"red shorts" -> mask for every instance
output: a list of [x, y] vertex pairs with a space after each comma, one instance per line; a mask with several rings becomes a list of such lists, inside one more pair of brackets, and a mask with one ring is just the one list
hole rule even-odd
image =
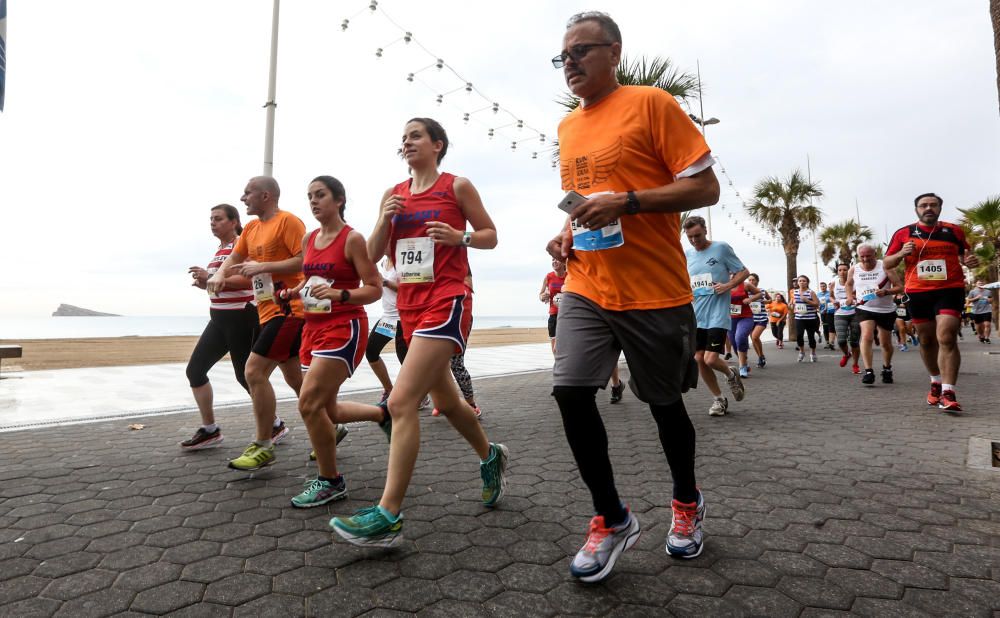
[[472, 323], [472, 301], [471, 294], [467, 293], [459, 296], [448, 297], [423, 306], [408, 309], [398, 308], [405, 342], [409, 347], [413, 336], [452, 340], [455, 344], [455, 353], [460, 354], [465, 350]]
[[301, 347], [301, 335], [303, 327], [303, 319], [292, 316], [278, 315], [262, 325], [259, 334], [253, 344], [252, 352], [278, 362], [283, 362], [295, 356]]
[[323, 323], [306, 322], [302, 336], [302, 343], [299, 354], [300, 362], [303, 370], [308, 369], [313, 358], [326, 358], [342, 360], [346, 365], [350, 377], [363, 358], [367, 344], [368, 334], [368, 321], [366, 316], [345, 321], [334, 321]]

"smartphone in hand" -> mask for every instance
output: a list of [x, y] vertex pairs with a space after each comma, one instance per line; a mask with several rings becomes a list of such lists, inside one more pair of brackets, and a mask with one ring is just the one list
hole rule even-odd
[[575, 191], [569, 191], [562, 199], [557, 207], [570, 215], [576, 207], [584, 202], [588, 199]]

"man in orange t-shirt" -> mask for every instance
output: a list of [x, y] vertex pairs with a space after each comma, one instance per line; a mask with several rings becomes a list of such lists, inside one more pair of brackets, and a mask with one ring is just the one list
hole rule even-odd
[[246, 374], [256, 420], [256, 437], [241, 456], [229, 462], [230, 467], [248, 472], [274, 463], [274, 444], [287, 434], [288, 429], [276, 414], [276, 398], [269, 379], [275, 368], [280, 368], [287, 384], [298, 394], [303, 380], [298, 358], [303, 323], [303, 308], [300, 300], [282, 301], [279, 294], [282, 290], [293, 288], [302, 281], [302, 242], [306, 227], [298, 217], [277, 207], [280, 191], [277, 181], [270, 177], [254, 177], [247, 183], [241, 200], [247, 205], [247, 215], [257, 215], [258, 219], [249, 221], [232, 252], [207, 285], [209, 292], [219, 289], [228, 269], [252, 280], [261, 328], [246, 365]]
[[587, 583], [607, 578], [619, 554], [633, 544], [639, 533], [638, 519], [621, 503], [614, 483], [605, 430], [595, 402], [596, 389], [604, 387], [623, 350], [631, 372], [630, 387], [635, 395], [650, 406], [673, 477], [673, 520], [666, 547], [672, 556], [691, 558], [701, 554], [704, 502], [694, 480], [695, 433], [681, 396], [697, 379], [691, 285], [680, 240], [679, 212], [714, 204], [719, 197], [719, 184], [711, 168], [714, 161], [705, 140], [671, 95], [657, 88], [619, 86], [614, 73], [623, 53], [619, 26], [605, 13], [589, 12], [575, 15], [568, 22], [561, 53], [553, 59], [554, 66], [563, 68], [567, 86], [582, 103], [560, 123], [559, 135], [562, 188], [590, 197], [574, 209], [563, 231], [547, 245], [552, 257], [567, 260], [568, 271], [559, 312], [553, 392], [562, 414], [566, 435], [583, 478], [591, 492], [597, 515], [592, 520], [588, 539], [571, 564], [570, 574]]

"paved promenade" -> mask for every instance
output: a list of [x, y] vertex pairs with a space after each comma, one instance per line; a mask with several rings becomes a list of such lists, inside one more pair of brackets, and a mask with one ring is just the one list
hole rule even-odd
[[[306, 433], [290, 403], [280, 409], [294, 429], [278, 449], [278, 463], [252, 477], [224, 467], [251, 437], [248, 409], [226, 409], [219, 418], [228, 439], [220, 449], [184, 454], [175, 445], [196, 428], [195, 413], [0, 433], [0, 616], [167, 615], [202, 616], [398, 615], [455, 616], [635, 615], [937, 615], [1000, 616], [1000, 472], [967, 466], [969, 437], [1000, 439], [1000, 358], [975, 342], [966, 343], [958, 397], [968, 411], [952, 418], [922, 403], [926, 379], [916, 351], [896, 354], [896, 385], [865, 388], [827, 352], [817, 364], [796, 364], [791, 346], [782, 353], [769, 346], [769, 365], [747, 380], [748, 397], [723, 418], [708, 418], [709, 397], [703, 387], [685, 397], [698, 433], [698, 476], [708, 504], [706, 551], [695, 561], [672, 561], [662, 549], [670, 522], [669, 477], [649, 413], [630, 393], [615, 407], [600, 393], [620, 491], [644, 526], [641, 540], [622, 557], [613, 576], [601, 585], [583, 586], [568, 577], [568, 563], [582, 540], [592, 508], [564, 438], [545, 371], [476, 381], [488, 434], [511, 447], [510, 494], [496, 511], [482, 508], [477, 459], [442, 419], [422, 418], [423, 449], [404, 510], [406, 541], [396, 550], [359, 549], [341, 542], [327, 527], [331, 515], [351, 512], [376, 500], [383, 484], [387, 447], [377, 426], [354, 426], [338, 455], [351, 492], [350, 499], [313, 510], [292, 510], [287, 501], [314, 472]], [[133, 422], [146, 423], [144, 430], [128, 431]]]

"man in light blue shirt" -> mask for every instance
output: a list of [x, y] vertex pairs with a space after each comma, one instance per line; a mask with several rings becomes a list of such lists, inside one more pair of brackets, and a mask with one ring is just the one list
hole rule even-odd
[[693, 248], [686, 251], [687, 264], [694, 298], [693, 302], [697, 324], [696, 347], [696, 358], [702, 379], [715, 398], [709, 410], [711, 416], [724, 416], [728, 409], [728, 399], [722, 395], [715, 373], [717, 371], [725, 376], [736, 401], [741, 401], [745, 393], [744, 387], [738, 374], [720, 357], [731, 322], [731, 290], [743, 283], [750, 273], [726, 242], [707, 240], [705, 220], [699, 216], [690, 216], [683, 222], [683, 229]]

